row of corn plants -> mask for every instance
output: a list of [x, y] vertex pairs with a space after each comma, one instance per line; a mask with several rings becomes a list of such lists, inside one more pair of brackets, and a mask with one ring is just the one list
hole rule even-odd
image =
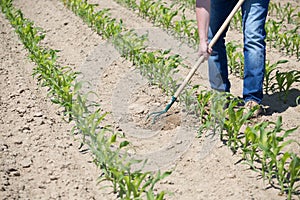
[[295, 6], [293, 5], [289, 2], [284, 4], [272, 2], [270, 2], [269, 7], [269, 12], [270, 16], [275, 17], [276, 17], [277, 20], [281, 20], [283, 24], [284, 22], [290, 24], [299, 25], [300, 23], [300, 17], [299, 6]]
[[[270, 185], [276, 188], [280, 188], [281, 194], [287, 194], [287, 199], [292, 199], [292, 194], [299, 195], [300, 182], [300, 157], [292, 151], [283, 151], [289, 144], [294, 143], [300, 146], [299, 140], [288, 139], [289, 135], [297, 130], [298, 127], [286, 130], [283, 128], [282, 117], [278, 117], [277, 122], [268, 121], [253, 123], [250, 118], [258, 107], [246, 112], [244, 107], [238, 106], [241, 100], [235, 99], [229, 94], [222, 94], [211, 91], [201, 91], [198, 95], [198, 99], [201, 121], [202, 119], [202, 125], [200, 128], [199, 137], [206, 130], [214, 130], [220, 132], [220, 137], [233, 152], [241, 152], [243, 163], [249, 165], [251, 169], [259, 172], [264, 180], [267, 180]], [[227, 108], [223, 109], [226, 104]]]
[[[299, 26], [300, 22], [300, 17], [299, 6], [295, 6], [293, 5], [289, 2], [285, 4], [278, 3], [274, 2], [270, 2], [269, 5], [269, 16], [274, 17], [282, 23], [292, 24], [298, 26]], [[239, 12], [234, 17], [231, 24], [231, 27], [237, 29], [237, 30], [241, 30], [242, 24], [242, 14], [243, 13]], [[178, 3], [179, 3], [189, 9], [195, 9], [196, 1], [197, 0], [173, 0], [173, 2]]]
[[[292, 7], [290, 3], [288, 3], [283, 7], [280, 3], [276, 3], [270, 2], [269, 7], [269, 12], [272, 18], [268, 18], [265, 25], [265, 29], [267, 33], [266, 40], [270, 49], [273, 48], [277, 49], [285, 55], [294, 56], [298, 59], [300, 59], [300, 37], [299, 33], [300, 23], [300, 11], [297, 12], [297, 7]], [[243, 30], [242, 29], [242, 15], [240, 10], [233, 18], [231, 22], [230, 27], [239, 31]], [[284, 16], [286, 17], [279, 17]]]
[[[124, 6], [133, 10], [134, 11], [138, 12], [139, 15], [155, 24], [156, 26], [161, 27], [171, 32], [175, 36], [183, 40], [188, 42], [192, 46], [196, 47], [199, 42], [199, 39], [197, 27], [197, 22], [191, 19], [187, 19], [185, 12], [185, 8], [176, 6], [176, 3], [172, 3], [169, 7], [165, 2], [160, 1], [146, 0], [136, 1], [138, 0], [133, 0], [129, 1], [125, 0], [114, 0]], [[180, 20], [174, 20], [175, 17], [179, 18], [179, 13], [181, 13]]]
[[[152, 22], [156, 25], [164, 28], [171, 31], [176, 37], [183, 38], [191, 44], [196, 47], [199, 42], [199, 38], [197, 28], [197, 24], [196, 20], [192, 19], [187, 19], [185, 13], [185, 3], [179, 9], [177, 5], [175, 10], [174, 8], [177, 2], [173, 2], [169, 7], [164, 2], [160, 1], [148, 0], [142, 0], [138, 2], [133, 0], [115, 0], [119, 3], [138, 12], [141, 17], [146, 18]], [[299, 60], [300, 56], [300, 52], [299, 48], [300, 38], [299, 33], [298, 35], [299, 24], [296, 24], [295, 27], [289, 30], [286, 30], [285, 25], [280, 21], [278, 22], [270, 18], [267, 22], [265, 27], [267, 32], [267, 40], [270, 46], [278, 49], [285, 54], [293, 56], [294, 54]], [[234, 17], [230, 26], [238, 30], [241, 30], [242, 24], [242, 17], [240, 10]], [[291, 6], [287, 6], [288, 8], [282, 10], [285, 10], [284, 14], [289, 16], [293, 19], [297, 16], [295, 13], [297, 9], [292, 9]], [[180, 20], [173, 20], [176, 15], [178, 17], [178, 13], [182, 13]], [[271, 2], [270, 8], [276, 7], [277, 4], [272, 4]], [[287, 22], [293, 21], [292, 19]], [[276, 9], [270, 9], [273, 10], [278, 10]]]
[[[254, 110], [251, 111], [244, 116], [243, 108], [239, 108], [238, 113], [234, 110], [237, 104], [237, 101], [231, 101], [228, 108], [223, 112], [227, 97], [226, 95], [220, 95], [205, 91], [202, 91], [200, 95], [198, 95], [198, 102], [199, 106], [197, 108], [202, 120], [203, 124], [201, 130], [208, 128], [213, 128], [220, 131], [222, 140], [226, 140], [228, 145], [235, 151], [242, 147], [246, 151], [252, 144], [248, 141], [242, 143], [242, 139], [240, 135], [241, 128], [249, 122], [248, 118], [251, 116]], [[298, 157], [293, 153], [285, 153], [291, 155], [292, 161], [286, 159], [287, 163], [293, 163], [292, 167], [296, 163], [295, 167], [284, 168], [285, 172], [287, 175], [284, 180], [284, 183], [282, 188], [282, 192], [288, 192], [290, 198], [292, 193], [295, 193], [297, 187], [293, 187], [297, 179], [298, 181], [299, 175], [295, 176], [291, 179], [289, 179], [289, 169], [295, 170], [291, 172], [294, 174], [299, 172], [297, 161]], [[113, 39], [118, 41], [118, 42], [116, 47], [124, 52], [124, 48], [128, 54], [126, 54], [134, 57], [128, 57], [136, 64], [141, 64], [134, 59], [136, 55], [130, 54], [130, 51], [126, 50], [126, 46], [128, 38], [124, 39], [125, 38], [119, 36], [119, 37]], [[135, 46], [135, 44], [139, 43], [138, 36], [134, 34], [135, 36], [135, 40], [129, 40], [131, 45]], [[270, 122], [266, 127], [268, 126], [272, 132], [278, 133], [284, 131], [281, 128], [280, 131], [275, 131], [279, 129], [272, 130], [271, 125], [275, 123]], [[297, 128], [285, 131], [287, 132], [283, 138], [284, 139], [292, 132]], [[143, 56], [145, 52], [143, 51], [136, 57], [139, 58]], [[71, 7], [76, 14], [76, 9], [80, 9], [80, 7]], [[70, 7], [72, 1], [64, 2]], [[282, 126], [281, 119], [279, 118], [278, 126]], [[90, 24], [95, 24], [98, 22], [94, 21], [95, 22], [86, 22]], [[210, 105], [210, 109], [206, 109], [210, 102], [213, 105]], [[252, 126], [248, 126], [246, 130], [251, 130]], [[265, 168], [262, 168], [262, 173], [263, 171], [265, 175], [266, 169]], [[268, 171], [268, 173], [276, 173], [272, 171]], [[123, 42], [119, 43], [121, 37]], [[101, 30], [97, 30], [101, 35]], [[84, 4], [87, 2], [79, 1]], [[291, 139], [288, 143], [292, 143]], [[276, 156], [280, 156], [279, 152]], [[245, 160], [248, 156], [244, 156]], [[255, 160], [261, 159], [260, 157]], [[140, 48], [144, 50], [146, 48]], [[227, 132], [223, 132], [224, 129]], [[260, 153], [262, 150], [260, 148]], [[258, 150], [259, 148], [254, 149]]]
[[[278, 3], [274, 2], [270, 2], [269, 7], [269, 15], [273, 18], [275, 18], [275, 20], [271, 18], [267, 20], [266, 29], [268, 32], [267, 39], [271, 47], [280, 48], [286, 53], [290, 55], [296, 55], [297, 59], [300, 57], [299, 52], [299, 33], [300, 17], [299, 6], [294, 6], [289, 2], [285, 4]], [[242, 24], [242, 15], [239, 11], [233, 18], [230, 26], [237, 30], [241, 30]], [[196, 1], [194, 0], [176, 0], [173, 2], [179, 3], [189, 9], [194, 9]], [[283, 24], [288, 24], [293, 25], [288, 28]]]
[[[99, 178], [99, 182], [108, 181], [112, 183], [113, 187], [113, 191], [117, 194], [118, 198], [125, 199], [163, 199], [166, 192], [155, 192], [155, 184], [167, 176], [172, 172], [157, 173], [149, 172], [143, 172], [142, 169], [132, 170], [132, 165], [139, 161], [129, 158], [126, 150], [129, 144], [123, 136], [118, 133], [114, 132], [110, 126], [103, 126], [102, 123], [107, 113], [103, 112], [99, 105], [88, 100], [89, 93], [83, 94], [81, 93], [82, 82], [76, 82], [77, 72], [73, 72], [69, 67], [62, 67], [57, 64], [56, 60], [58, 56], [56, 50], [48, 49], [40, 46], [39, 43], [45, 36], [44, 31], [40, 28], [34, 26], [33, 22], [25, 18], [20, 10], [15, 9], [12, 4], [12, 0], [0, 0], [1, 10], [14, 28], [20, 39], [28, 51], [28, 57], [37, 65], [34, 69], [33, 75], [41, 86], [48, 88], [48, 94], [52, 102], [64, 108], [65, 108], [64, 115], [71, 122], [75, 122], [73, 133], [80, 134], [82, 143], [88, 146], [93, 154], [95, 164], [103, 171]], [[117, 138], [121, 139], [117, 143]]]

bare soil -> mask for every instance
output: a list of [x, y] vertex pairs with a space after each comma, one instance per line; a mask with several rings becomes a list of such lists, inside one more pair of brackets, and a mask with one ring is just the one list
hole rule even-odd
[[[92, 82], [88, 89], [95, 91], [100, 97], [96, 99], [104, 110], [112, 113], [104, 121], [126, 135], [132, 146], [132, 154], [139, 158], [148, 158], [148, 163], [144, 170], [173, 170], [172, 174], [158, 185], [158, 189], [170, 191], [165, 199], [180, 199], [184, 200], [199, 199], [286, 199], [286, 195], [279, 195], [279, 190], [268, 185], [267, 181], [262, 180], [258, 173], [250, 170], [248, 166], [239, 162], [241, 157], [238, 153], [234, 155], [227, 146], [219, 140], [218, 135], [208, 132], [201, 138], [197, 138], [197, 120], [192, 113], [187, 113], [183, 105], [175, 103], [165, 117], [160, 117], [154, 126], [147, 117], [149, 113], [162, 110], [170, 100], [170, 96], [165, 95], [158, 87], [152, 86], [139, 73], [131, 63], [122, 58], [109, 42], [105, 41], [70, 11], [59, 0], [31, 0], [25, 1], [15, 0], [14, 5], [22, 10], [24, 16], [46, 31], [46, 37], [42, 45], [60, 50], [58, 64], [71, 66], [74, 70], [82, 72], [81, 79]], [[97, 178], [101, 173], [92, 161], [93, 157], [89, 152], [78, 149], [80, 143], [70, 133], [72, 125], [62, 121], [61, 110], [49, 102], [44, 88], [40, 88], [31, 75], [34, 64], [27, 59], [26, 52], [9, 23], [1, 13], [0, 18], [0, 55], [1, 60], [0, 71], [1, 82], [0, 101], [0, 126], [1, 130], [0, 149], [1, 161], [0, 170], [1, 180], [0, 199], [117, 199], [110, 188], [100, 189], [101, 185], [97, 185]], [[196, 51], [140, 17], [135, 13], [112, 1], [94, 0], [89, 2], [99, 4], [99, 9], [110, 8], [114, 18], [122, 18], [127, 28], [134, 28], [138, 33], [149, 33], [149, 47], [155, 49], [172, 49], [172, 53], [179, 53], [191, 67], [197, 58]], [[287, 103], [280, 101], [277, 94], [265, 95], [263, 103], [267, 113], [257, 121], [276, 121], [278, 116], [282, 116], [285, 129], [299, 126], [300, 116], [300, 106], [295, 103], [296, 99], [300, 94], [300, 86], [298, 82], [291, 91]], [[284, 56], [273, 49], [268, 49], [267, 56], [272, 64], [280, 59], [289, 59], [288, 63], [279, 67], [283, 70], [299, 69], [299, 62], [293, 57]], [[202, 89], [209, 89], [207, 78], [207, 67], [205, 63], [193, 78], [193, 84], [200, 84]], [[241, 96], [242, 81], [231, 75], [233, 95]], [[242, 41], [240, 33], [230, 29], [227, 40]], [[300, 155], [299, 146], [291, 144], [288, 149]], [[177, 77], [183, 79], [189, 70], [181, 68]], [[299, 129], [290, 136], [300, 142]], [[194, 16], [191, 10], [189, 15]]]

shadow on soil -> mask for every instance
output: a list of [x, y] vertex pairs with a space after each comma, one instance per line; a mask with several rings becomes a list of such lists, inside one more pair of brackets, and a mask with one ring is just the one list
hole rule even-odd
[[282, 113], [288, 109], [290, 107], [294, 107], [298, 106], [297, 103], [298, 103], [300, 106], [300, 99], [298, 99], [298, 102], [297, 101], [297, 98], [299, 98], [300, 95], [300, 90], [298, 89], [291, 89], [288, 94], [286, 102], [284, 102], [283, 98], [284, 94], [283, 92], [279, 93], [274, 93], [270, 95], [265, 95], [262, 104], [265, 106], [269, 107], [266, 111], [266, 115], [271, 115], [274, 113]]

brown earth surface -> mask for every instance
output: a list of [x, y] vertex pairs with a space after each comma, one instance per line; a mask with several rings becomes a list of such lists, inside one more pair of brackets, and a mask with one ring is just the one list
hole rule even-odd
[[[201, 138], [197, 138], [197, 124], [193, 115], [185, 113], [183, 105], [175, 103], [165, 118], [160, 119], [154, 127], [146, 118], [147, 114], [164, 108], [170, 98], [155, 86], [151, 86], [137, 71], [131, 63], [122, 58], [109, 42], [105, 41], [70, 11], [59, 0], [29, 0], [25, 1], [15, 0], [13, 4], [23, 12], [24, 16], [46, 31], [46, 37], [41, 44], [47, 47], [60, 50], [58, 62], [63, 66], [67, 65], [82, 73], [79, 77], [92, 83], [89, 89], [94, 91], [100, 96], [97, 100], [105, 111], [111, 112], [104, 122], [114, 126], [116, 130], [124, 132], [128, 140], [132, 142], [132, 152], [136, 157], [149, 159], [146, 170], [174, 170], [171, 175], [158, 184], [158, 190], [166, 190], [170, 192], [165, 199], [178, 199], [182, 200], [201, 199], [286, 199], [285, 195], [279, 195], [279, 191], [260, 178], [259, 173], [250, 170], [248, 166], [239, 162], [242, 156], [238, 153], [234, 155], [227, 146], [222, 143], [217, 136], [212, 137], [210, 133]], [[35, 65], [28, 60], [26, 51], [2, 13], [0, 19], [0, 55], [1, 60], [0, 71], [1, 82], [0, 101], [0, 127], [1, 131], [0, 148], [1, 161], [0, 170], [0, 199], [117, 199], [110, 188], [100, 189], [101, 185], [97, 185], [97, 178], [101, 173], [92, 161], [94, 157], [87, 151], [79, 150], [80, 143], [71, 134], [72, 125], [62, 121], [61, 110], [51, 103], [44, 88], [40, 88], [31, 75]], [[126, 27], [133, 28], [140, 33], [149, 32], [149, 47], [155, 49], [172, 49], [172, 53], [179, 53], [191, 67], [197, 57], [196, 51], [140, 17], [135, 13], [112, 1], [94, 0], [89, 2], [99, 4], [99, 9], [110, 8], [113, 18], [122, 18]], [[300, 83], [294, 85], [286, 104], [278, 100], [278, 94], [265, 95], [263, 104], [268, 112], [257, 121], [276, 121], [278, 116], [282, 116], [284, 128], [292, 128], [299, 125], [300, 117], [300, 106], [295, 105], [295, 100], [300, 94]], [[299, 62], [293, 57], [284, 56], [274, 49], [268, 49], [267, 57], [273, 63], [280, 59], [289, 59], [288, 63], [280, 66], [281, 70], [299, 70]], [[193, 78], [193, 84], [200, 84], [202, 88], [208, 88], [207, 73], [207, 66], [204, 64]], [[231, 75], [233, 95], [241, 96], [242, 81]], [[231, 29], [227, 41], [234, 40], [241, 42], [241, 34]], [[300, 155], [299, 145], [290, 145], [288, 149]], [[300, 142], [299, 129], [290, 136]], [[180, 69], [179, 78], [183, 78], [187, 73], [188, 69]], [[190, 11], [189, 16], [193, 17], [194, 13]]]

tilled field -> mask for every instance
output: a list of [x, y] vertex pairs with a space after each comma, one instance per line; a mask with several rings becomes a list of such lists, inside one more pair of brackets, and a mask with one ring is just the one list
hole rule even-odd
[[[83, 79], [92, 82], [91, 89], [99, 95], [99, 102], [103, 110], [111, 113], [104, 121], [114, 126], [116, 130], [124, 132], [132, 144], [134, 153], [139, 157], [150, 159], [146, 169], [154, 170], [158, 169], [167, 170], [172, 169], [173, 173], [158, 185], [158, 189], [170, 191], [165, 199], [286, 199], [284, 195], [279, 195], [279, 190], [272, 187], [255, 172], [250, 170], [248, 166], [240, 163], [241, 155], [233, 155], [229, 148], [216, 138], [197, 139], [197, 126], [194, 118], [182, 111], [181, 105], [175, 104], [167, 117], [163, 119], [153, 128], [144, 118], [149, 112], [163, 108], [170, 99], [157, 88], [148, 84], [146, 79], [141, 77], [132, 64], [122, 58], [109, 42], [104, 40], [69, 10], [59, 0], [31, 0], [25, 1], [15, 0], [13, 4], [23, 12], [24, 16], [46, 31], [46, 37], [41, 45], [59, 50], [59, 64], [71, 66], [74, 70], [82, 72]], [[101, 173], [92, 162], [93, 158], [91, 153], [77, 149], [80, 144], [70, 133], [72, 126], [63, 121], [58, 108], [51, 104], [43, 88], [39, 87], [31, 76], [34, 63], [29, 62], [24, 49], [6, 18], [1, 13], [0, 17], [1, 35], [0, 42], [1, 64], [0, 72], [2, 89], [0, 98], [1, 158], [1, 184], [0, 195], [2, 199], [117, 199], [110, 188], [100, 189], [101, 185], [97, 185], [97, 178]], [[99, 9], [110, 8], [114, 18], [122, 18], [126, 26], [142, 33], [149, 32], [149, 47], [155, 49], [169, 49], [185, 57], [187, 64], [192, 65], [197, 56], [194, 50], [141, 18], [135, 13], [112, 1], [95, 0], [90, 3], [99, 3]], [[292, 101], [299, 95], [299, 83], [293, 90], [290, 103], [282, 104], [275, 95], [266, 96], [263, 103], [269, 106], [267, 114], [258, 120], [275, 121], [278, 116], [283, 116], [284, 128], [291, 128], [299, 125], [300, 115], [300, 106], [296, 106]], [[300, 68], [297, 59], [283, 56], [279, 52], [268, 51], [268, 57], [272, 62], [278, 59], [287, 59], [291, 62], [280, 66], [286, 70]], [[194, 76], [193, 82], [208, 88], [206, 66]], [[232, 94], [241, 95], [242, 81], [232, 75], [231, 79], [234, 84]], [[232, 30], [227, 39], [241, 41], [241, 36]], [[299, 154], [299, 146], [292, 145], [288, 148]], [[299, 129], [290, 136], [299, 141]], [[187, 70], [182, 68], [181, 77], [185, 76]]]

